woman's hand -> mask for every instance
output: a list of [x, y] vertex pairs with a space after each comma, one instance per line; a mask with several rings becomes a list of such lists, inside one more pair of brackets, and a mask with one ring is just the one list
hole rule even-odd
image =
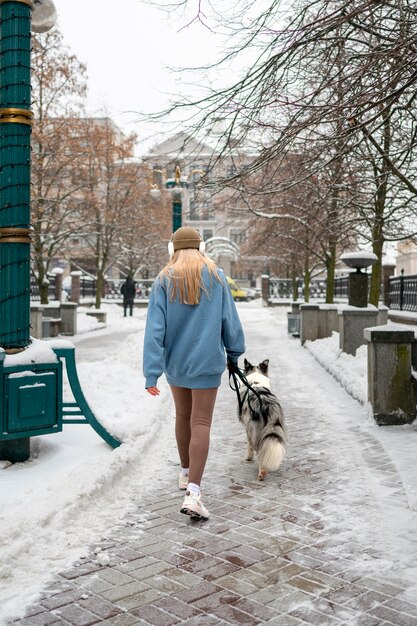
[[158, 396], [160, 393], [159, 387], [153, 386], [146, 389], [149, 394], [153, 396]]

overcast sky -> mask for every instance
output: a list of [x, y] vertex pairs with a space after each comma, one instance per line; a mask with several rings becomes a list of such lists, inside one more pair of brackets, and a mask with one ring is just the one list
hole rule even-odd
[[58, 24], [63, 34], [65, 43], [78, 58], [87, 65], [89, 90], [88, 107], [91, 114], [99, 114], [105, 107], [119, 126], [126, 131], [135, 131], [139, 136], [138, 154], [141, 150], [140, 142], [150, 145], [149, 134], [156, 130], [137, 123], [137, 116], [131, 111], [158, 111], [168, 103], [168, 94], [180, 94], [182, 89], [190, 89], [181, 83], [185, 78], [171, 71], [168, 66], [194, 66], [215, 58], [216, 48], [220, 42], [216, 34], [198, 23], [184, 28], [192, 15], [185, 16], [177, 12], [170, 15], [139, 0], [54, 0], [58, 15]]

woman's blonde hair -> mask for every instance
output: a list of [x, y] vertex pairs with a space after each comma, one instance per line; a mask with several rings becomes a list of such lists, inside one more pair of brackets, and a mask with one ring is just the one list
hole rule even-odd
[[207, 289], [202, 278], [203, 267], [207, 267], [211, 280], [213, 277], [222, 282], [217, 270], [215, 262], [194, 248], [178, 249], [164, 268], [160, 271], [160, 276], [167, 279], [170, 290], [170, 302], [178, 297], [180, 302], [184, 304], [194, 305], [200, 303], [201, 293], [201, 289], [207, 293]]

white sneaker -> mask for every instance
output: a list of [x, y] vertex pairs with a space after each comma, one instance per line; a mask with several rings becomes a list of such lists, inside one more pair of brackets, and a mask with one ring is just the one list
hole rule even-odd
[[196, 519], [203, 519], [207, 520], [209, 517], [209, 512], [204, 506], [201, 501], [201, 495], [199, 496], [194, 495], [187, 490], [180, 512], [190, 516], [191, 518]]
[[179, 478], [179, 489], [182, 490], [186, 490], [188, 485], [189, 480], [189, 476], [187, 475], [183, 475], [180, 471]]

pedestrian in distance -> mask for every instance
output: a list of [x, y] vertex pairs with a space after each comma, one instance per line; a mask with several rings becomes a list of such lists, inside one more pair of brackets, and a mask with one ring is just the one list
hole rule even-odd
[[124, 314], [125, 318], [127, 315], [127, 310], [129, 307], [131, 317], [133, 314], [134, 299], [136, 291], [136, 287], [134, 282], [131, 276], [128, 276], [124, 282], [121, 287], [121, 292], [123, 296], [123, 300]]
[[245, 348], [243, 329], [225, 275], [204, 252], [204, 243], [198, 231], [189, 227], [181, 227], [173, 234], [169, 243], [170, 260], [154, 281], [149, 301], [144, 342], [143, 367], [146, 389], [153, 396], [159, 396], [158, 379], [164, 373], [171, 390], [176, 412], [175, 433], [181, 467], [179, 479], [179, 488], [186, 491], [181, 512], [197, 519], [208, 519], [209, 514], [201, 499], [201, 483], [209, 450], [210, 430], [217, 393], [226, 364], [226, 357], [236, 365]]

